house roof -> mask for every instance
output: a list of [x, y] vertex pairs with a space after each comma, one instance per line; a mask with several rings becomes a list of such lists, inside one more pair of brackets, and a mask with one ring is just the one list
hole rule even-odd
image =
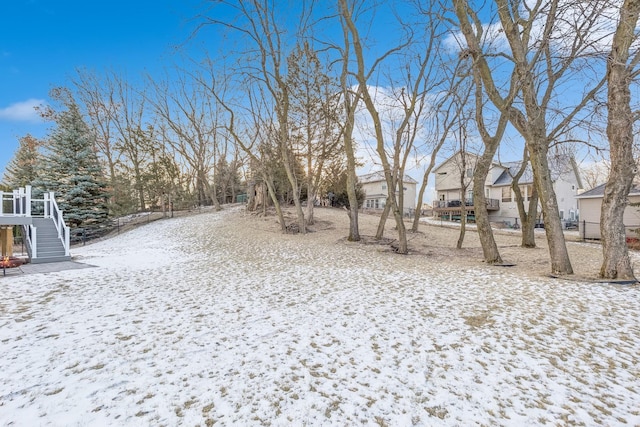
[[[493, 184], [495, 186], [503, 186], [510, 185], [513, 180], [513, 176], [517, 174], [521, 166], [522, 162], [521, 161], [517, 162], [506, 162], [500, 165], [506, 168], [502, 173], [496, 180]], [[530, 165], [527, 165], [523, 174], [519, 181], [520, 185], [521, 184], [533, 183], [533, 173]], [[555, 177], [553, 180], [555, 181]]]
[[[385, 179], [384, 172], [381, 170], [368, 174], [362, 175], [358, 177], [361, 183], [365, 183], [380, 182], [386, 181]], [[403, 181], [405, 183], [410, 183], [417, 184], [417, 181], [405, 173]]]
[[[600, 185], [595, 187], [594, 188], [576, 196], [576, 198], [580, 199], [585, 198], [601, 198], [604, 196], [605, 184]], [[640, 186], [634, 184], [630, 190], [629, 195], [640, 195]]]

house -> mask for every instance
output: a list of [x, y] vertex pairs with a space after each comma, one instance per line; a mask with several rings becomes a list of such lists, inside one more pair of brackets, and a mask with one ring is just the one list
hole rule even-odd
[[[358, 178], [366, 195], [363, 205], [364, 209], [377, 209], [382, 210], [385, 206], [388, 195], [387, 183], [383, 171], [375, 172], [360, 176]], [[416, 203], [416, 189], [417, 181], [406, 174], [403, 180], [403, 212], [409, 214], [414, 212]]]
[[64, 221], [62, 212], [58, 207], [53, 192], [44, 193], [42, 199], [32, 199], [31, 194], [31, 187], [27, 186], [11, 192], [0, 192], [0, 238], [3, 257], [11, 258], [13, 254], [13, 231], [15, 227], [21, 227], [30, 263], [41, 263], [65, 261], [70, 260], [70, 232]]
[[[462, 202], [465, 204], [468, 220], [475, 220], [475, 214], [473, 200], [473, 175], [479, 156], [466, 152], [459, 151], [434, 168], [436, 197], [434, 201], [434, 216], [451, 220], [460, 220]], [[511, 186], [514, 176], [520, 168], [522, 162], [512, 162], [506, 163], [492, 162], [484, 186], [485, 195], [490, 221], [504, 223], [511, 226], [518, 225], [519, 215], [515, 195]], [[554, 188], [558, 202], [561, 219], [565, 225], [577, 220], [578, 210], [576, 197], [582, 185], [577, 165], [573, 159], [565, 161], [554, 164], [551, 172]], [[527, 209], [533, 189], [533, 174], [529, 165], [518, 182]]]
[[[578, 224], [578, 229], [581, 237], [585, 239], [601, 239], [600, 228], [601, 208], [604, 195], [605, 184], [602, 184], [577, 196], [578, 203], [578, 207], [580, 211], [580, 220]], [[640, 234], [640, 206], [634, 204], [640, 204], [640, 186], [634, 185], [631, 190], [628, 196], [628, 203], [623, 215], [623, 220], [627, 237], [638, 238]]]

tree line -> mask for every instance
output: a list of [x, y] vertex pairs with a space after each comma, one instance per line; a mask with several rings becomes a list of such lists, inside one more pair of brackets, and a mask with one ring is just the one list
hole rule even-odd
[[[523, 247], [535, 246], [533, 231], [539, 201], [551, 258], [551, 274], [573, 274], [564, 238], [551, 172], [558, 153], [580, 149], [608, 153], [610, 164], [602, 210], [603, 278], [633, 278], [622, 220], [627, 195], [636, 173], [634, 134], [637, 115], [632, 89], [638, 70], [637, 24], [640, 0], [593, 0], [579, 3], [556, 0], [493, 0], [488, 2], [417, 0], [389, 2], [341, 0], [321, 5], [310, 1], [287, 5], [273, 0], [212, 0], [195, 20], [198, 24], [188, 40], [202, 43], [202, 52], [185, 54], [161, 76], [144, 76], [134, 81], [116, 73], [79, 70], [63, 96], [57, 95], [67, 113], [75, 109], [86, 123], [93, 154], [108, 193], [106, 205], [111, 214], [128, 212], [171, 199], [172, 203], [222, 205], [245, 192], [251, 209], [266, 209], [267, 202], [273, 206], [283, 232], [293, 229], [303, 234], [314, 221], [314, 207], [329, 194], [341, 196], [350, 219], [349, 240], [359, 241], [358, 212], [363, 196], [355, 174], [367, 151], [374, 165], [384, 172], [388, 196], [376, 237], [381, 238], [389, 214], [396, 224], [399, 254], [408, 254], [407, 232], [418, 230], [419, 208], [408, 230], [403, 218], [403, 180], [408, 169], [418, 166], [424, 172], [417, 199], [420, 206], [436, 159], [445, 150], [473, 150], [478, 156], [472, 183], [476, 220], [486, 263], [502, 263], [491, 229], [485, 202], [484, 185], [491, 163], [515, 135], [523, 142], [522, 171], [514, 176], [513, 190], [520, 201], [518, 181], [528, 164], [534, 173], [533, 196], [527, 210], [520, 208]], [[20, 173], [29, 173], [30, 146], [44, 147], [49, 162], [57, 140], [52, 135], [41, 143], [25, 135], [4, 181], [14, 186]], [[295, 228], [285, 222], [282, 204], [294, 206]]]

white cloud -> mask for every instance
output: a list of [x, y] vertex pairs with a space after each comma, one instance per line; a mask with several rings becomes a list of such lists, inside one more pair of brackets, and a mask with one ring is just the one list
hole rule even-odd
[[36, 107], [45, 104], [45, 100], [32, 98], [30, 99], [12, 104], [5, 108], [0, 108], [0, 120], [19, 121], [39, 122], [41, 119], [34, 107]]

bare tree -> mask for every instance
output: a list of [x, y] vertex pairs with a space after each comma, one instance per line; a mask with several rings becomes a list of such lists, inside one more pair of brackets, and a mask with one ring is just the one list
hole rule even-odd
[[[252, 172], [261, 176], [275, 209], [282, 232], [287, 233], [287, 226], [274, 184], [275, 180], [273, 174], [274, 170], [269, 164], [273, 159], [268, 155], [271, 151], [270, 140], [270, 124], [269, 115], [265, 112], [264, 97], [260, 96], [254, 96], [253, 92], [248, 92], [248, 102], [242, 107], [236, 105], [234, 109], [225, 98], [228, 81], [224, 79], [224, 84], [216, 83], [214, 79], [209, 87], [210, 92], [217, 102], [227, 113], [227, 117], [224, 121], [226, 130], [235, 143], [249, 158]], [[246, 114], [242, 114], [246, 121], [239, 125], [235, 109], [244, 110]], [[266, 202], [263, 207], [266, 214]], [[267, 197], [263, 194], [263, 198]]]
[[433, 102], [431, 114], [426, 118], [430, 121], [430, 125], [425, 126], [425, 143], [419, 148], [428, 153], [428, 162], [424, 172], [419, 190], [417, 196], [417, 206], [412, 225], [411, 232], [418, 232], [421, 213], [421, 208], [423, 203], [425, 191], [428, 185], [429, 177], [436, 164], [438, 154], [445, 143], [450, 136], [450, 133], [457, 122], [459, 109], [455, 108], [455, 104], [452, 100], [450, 94], [455, 92], [460, 82], [458, 70], [461, 62], [456, 60], [456, 63], [446, 80], [446, 85], [441, 92], [441, 96]]
[[213, 204], [216, 210], [221, 210], [220, 202], [216, 193], [216, 186], [211, 183], [215, 177], [215, 168], [219, 153], [222, 138], [218, 131], [219, 123], [219, 112], [206, 87], [200, 84], [205, 78], [197, 73], [190, 76], [182, 70], [176, 70], [173, 76], [167, 78], [161, 82], [150, 81], [155, 92], [147, 97], [166, 131], [165, 140], [190, 166], [196, 178], [196, 190], [200, 204], [209, 201]]
[[640, 51], [636, 45], [632, 47], [632, 43], [637, 42], [637, 27], [640, 10], [640, 0], [625, 0], [620, 9], [620, 18], [613, 39], [607, 63], [608, 99], [608, 110], [607, 133], [610, 147], [611, 167], [602, 203], [600, 229], [603, 246], [603, 263], [600, 270], [600, 277], [607, 279], [618, 279], [635, 280], [626, 243], [626, 235], [623, 219], [624, 212], [627, 205], [627, 197], [638, 169], [633, 154], [633, 125], [635, 118], [631, 106], [631, 96], [630, 85], [633, 79], [638, 73], [637, 67], [640, 60]]
[[[342, 131], [344, 150], [346, 158], [346, 189], [348, 197], [349, 205], [348, 213], [350, 221], [348, 241], [361, 241], [359, 230], [358, 217], [359, 204], [357, 194], [357, 179], [356, 170], [357, 164], [355, 154], [355, 143], [353, 137], [355, 125], [355, 116], [361, 97], [360, 89], [353, 90], [350, 80], [350, 63], [352, 59], [351, 50], [351, 41], [350, 32], [347, 25], [341, 17], [343, 42], [343, 46], [336, 48], [340, 52], [341, 70], [339, 79], [341, 92], [341, 101], [344, 112], [343, 118], [344, 124]], [[348, 8], [346, 0], [340, 0], [339, 8]]]
[[113, 188], [117, 173], [117, 164], [121, 155], [114, 147], [114, 122], [118, 115], [119, 106], [116, 100], [116, 81], [122, 80], [114, 72], [108, 72], [102, 78], [95, 73], [80, 68], [77, 72], [77, 77], [72, 80], [80, 101], [83, 105], [88, 117], [92, 129], [96, 136], [96, 142], [100, 155], [104, 159], [111, 183]]
[[522, 177], [528, 169], [529, 163], [529, 157], [526, 145], [523, 154], [523, 159], [518, 170], [512, 177], [511, 189], [514, 193], [521, 223], [521, 246], [525, 248], [536, 248], [535, 237], [535, 226], [537, 221], [538, 203], [539, 199], [537, 190], [535, 185], [532, 185], [527, 195], [528, 201], [527, 209], [525, 209], [525, 201], [519, 184]]
[[[517, 0], [494, 0], [501, 30], [508, 46], [508, 55], [492, 55], [487, 46], [479, 38], [470, 21], [479, 21], [467, 0], [454, 0], [455, 11], [470, 54], [481, 66], [480, 71], [487, 96], [499, 110], [508, 112], [510, 121], [524, 138], [530, 154], [535, 183], [541, 200], [553, 274], [573, 274], [565, 242], [547, 156], [549, 147], [567, 128], [601, 88], [604, 81], [596, 79], [572, 105], [553, 105], [558, 99], [556, 92], [570, 76], [574, 78], [578, 70], [591, 70], [587, 67], [579, 68], [586, 64], [586, 55], [591, 53], [592, 43], [590, 33], [597, 24], [602, 4], [595, 2], [588, 8], [576, 14], [576, 6], [556, 0], [548, 1], [540, 0], [532, 4]], [[512, 93], [512, 88], [515, 84], [520, 95], [520, 105], [508, 102], [495, 81], [500, 76], [492, 70], [488, 61], [478, 62], [482, 57], [506, 58], [511, 68], [507, 93]], [[551, 115], [558, 118], [551, 123]]]
[[[485, 192], [485, 185], [493, 160], [504, 134], [508, 121], [508, 113], [504, 110], [500, 112], [498, 120], [492, 136], [484, 113], [486, 105], [483, 88], [483, 83], [480, 72], [481, 68], [480, 63], [474, 62], [472, 66], [472, 73], [474, 84], [475, 114], [475, 122], [483, 143], [484, 148], [475, 165], [473, 184], [474, 211], [476, 224], [482, 248], [485, 262], [489, 264], [499, 264], [503, 262], [493, 235], [493, 231], [490, 223]], [[510, 95], [508, 102], [512, 101], [515, 94], [515, 89]]]
[[[254, 84], [265, 88], [263, 94], [269, 97], [276, 119], [273, 124], [276, 131], [274, 135], [282, 158], [282, 162], [292, 189], [292, 195], [297, 218], [298, 231], [304, 234], [306, 230], [306, 223], [300, 199], [300, 183], [293, 166], [295, 162], [289, 126], [290, 90], [286, 80], [286, 68], [287, 46], [285, 38], [286, 33], [276, 13], [284, 8], [278, 8], [276, 2], [271, 0], [238, 0], [236, 1], [217, 1], [216, 4], [226, 7], [237, 14], [234, 20], [224, 20], [217, 18], [215, 12], [204, 18], [205, 25], [212, 25], [224, 27], [237, 35], [244, 36], [247, 44], [243, 54], [249, 61], [242, 65], [241, 75], [248, 80], [246, 84]], [[307, 23], [306, 15], [310, 10], [303, 4], [299, 23]], [[297, 34], [305, 33], [300, 28]]]
[[[406, 230], [403, 220], [402, 203], [403, 194], [402, 187], [401, 163], [399, 150], [395, 150], [391, 160], [386, 150], [385, 139], [381, 118], [373, 95], [368, 85], [371, 78], [377, 68], [385, 59], [409, 46], [411, 37], [399, 42], [393, 47], [374, 60], [372, 66], [366, 68], [364, 54], [364, 49], [356, 21], [357, 16], [353, 12], [357, 1], [339, 0], [341, 22], [348, 32], [354, 51], [357, 66], [354, 73], [359, 87], [359, 91], [367, 111], [372, 119], [376, 143], [376, 150], [380, 158], [387, 185], [388, 197], [386, 202], [390, 205], [395, 219], [398, 236], [398, 245], [397, 252], [401, 254], [408, 254]], [[422, 87], [422, 80], [428, 59], [420, 60], [422, 67], [419, 76], [416, 80], [418, 87]], [[408, 123], [413, 114], [417, 102], [412, 102], [410, 114], [406, 114]]]
[[305, 41], [294, 50], [288, 58], [288, 69], [287, 82], [290, 92], [291, 104], [289, 116], [293, 145], [297, 153], [304, 159], [306, 171], [307, 204], [306, 215], [307, 224], [314, 224], [314, 206], [324, 174], [324, 166], [343, 152], [341, 142], [342, 136], [340, 130], [338, 109], [339, 109], [340, 94], [337, 83], [328, 76], [323, 68], [317, 51], [313, 50], [309, 42]]
[[593, 156], [590, 160], [582, 163], [580, 172], [585, 186], [585, 190], [589, 190], [605, 183], [610, 172], [610, 160], [605, 158], [602, 156]]
[[122, 154], [124, 168], [133, 179], [133, 187], [137, 196], [139, 209], [144, 209], [148, 206], [145, 191], [144, 172], [149, 159], [149, 145], [152, 141], [153, 127], [148, 121], [148, 113], [143, 90], [136, 89], [121, 76], [113, 76], [113, 81], [114, 86], [113, 97], [115, 103], [118, 107], [116, 114], [113, 118], [114, 131], [113, 136], [115, 140], [114, 148]]

